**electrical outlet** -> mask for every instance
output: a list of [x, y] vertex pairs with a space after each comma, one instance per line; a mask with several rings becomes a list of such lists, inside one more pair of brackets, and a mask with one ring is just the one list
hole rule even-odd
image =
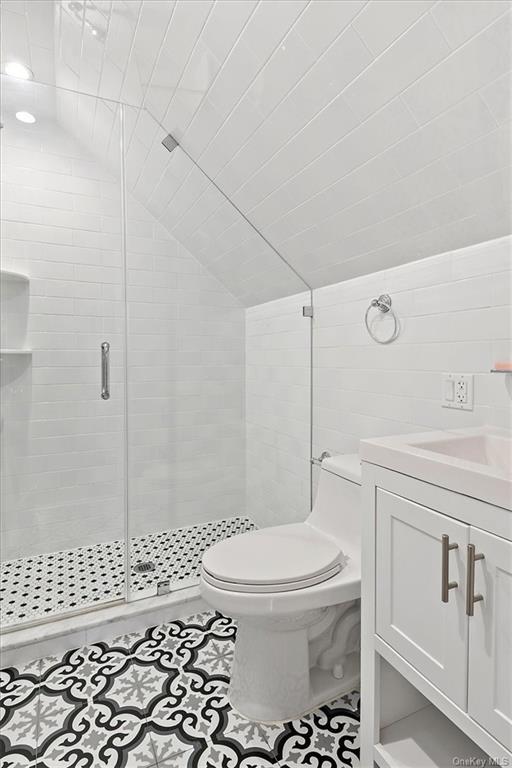
[[443, 385], [441, 399], [442, 407], [464, 410], [473, 410], [473, 374], [443, 373]]

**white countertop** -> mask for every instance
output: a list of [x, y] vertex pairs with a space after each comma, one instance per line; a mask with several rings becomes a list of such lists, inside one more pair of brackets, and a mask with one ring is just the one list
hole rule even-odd
[[509, 431], [488, 427], [470, 429], [428, 432], [362, 440], [360, 444], [360, 456], [362, 460], [489, 503], [512, 511], [512, 435]]

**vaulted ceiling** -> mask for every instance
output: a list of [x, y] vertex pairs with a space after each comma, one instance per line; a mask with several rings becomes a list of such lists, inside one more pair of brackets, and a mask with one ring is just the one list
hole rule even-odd
[[[511, 232], [510, 197], [512, 4], [506, 0], [259, 0], [82, 0], [2, 2], [3, 36], [2, 57], [28, 60], [38, 80], [144, 108], [126, 110], [127, 179], [138, 200], [245, 304], [253, 304], [303, 289], [303, 284], [235, 208], [243, 213], [309, 285], [317, 287]], [[70, 97], [61, 105], [77, 133], [98, 150], [108, 146], [117, 106]], [[168, 131], [231, 200], [232, 206], [180, 148], [169, 154], [160, 143]]]

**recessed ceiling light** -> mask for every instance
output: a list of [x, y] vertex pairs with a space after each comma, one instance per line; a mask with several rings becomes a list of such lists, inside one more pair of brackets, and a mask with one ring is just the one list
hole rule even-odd
[[5, 74], [22, 79], [27, 80], [33, 79], [33, 74], [31, 70], [25, 65], [19, 62], [8, 62], [4, 68]]
[[31, 124], [36, 122], [36, 119], [34, 115], [28, 112], [24, 111], [18, 111], [15, 116], [18, 120], [24, 123], [26, 123]]

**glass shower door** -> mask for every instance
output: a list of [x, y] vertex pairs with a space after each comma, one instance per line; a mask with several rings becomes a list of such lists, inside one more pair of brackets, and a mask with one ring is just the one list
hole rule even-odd
[[2, 253], [1, 268], [2, 302], [1, 377], [2, 431], [1, 504], [2, 630], [125, 599], [125, 343], [124, 260], [122, 250], [119, 110], [116, 104], [2, 76]]

